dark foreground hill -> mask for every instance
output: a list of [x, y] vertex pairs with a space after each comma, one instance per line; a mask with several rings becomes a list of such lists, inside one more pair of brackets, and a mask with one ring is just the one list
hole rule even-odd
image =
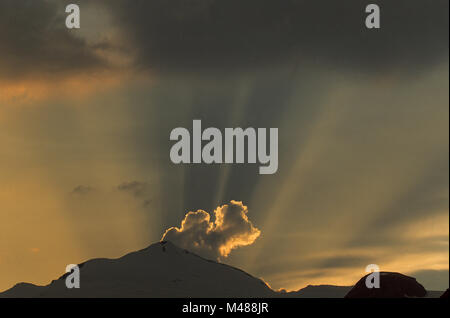
[[379, 272], [380, 284], [379, 288], [366, 288], [366, 279], [369, 274], [360, 279], [345, 297], [348, 298], [400, 298], [423, 297], [427, 297], [427, 292], [425, 289], [415, 278], [398, 273], [392, 272]]

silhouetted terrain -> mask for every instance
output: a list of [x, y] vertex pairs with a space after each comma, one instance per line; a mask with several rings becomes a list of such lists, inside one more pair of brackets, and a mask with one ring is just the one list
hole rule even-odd
[[394, 298], [417, 297], [423, 297], [427, 296], [427, 292], [424, 287], [413, 278], [399, 273], [389, 272], [380, 272], [380, 288], [366, 288], [366, 279], [369, 274], [360, 279], [345, 297], [348, 298]]
[[303, 298], [344, 298], [347, 293], [352, 289], [352, 286], [345, 286], [323, 285], [309, 285], [304, 288], [294, 292], [289, 292], [285, 294], [286, 297]]
[[413, 278], [396, 273], [381, 273], [381, 283], [383, 287], [378, 290], [368, 290], [365, 286], [365, 276], [354, 287], [325, 285], [315, 286], [310, 285], [295, 292], [277, 292], [273, 290], [263, 281], [237, 268], [206, 259], [176, 246], [170, 242], [159, 242], [139, 251], [131, 253], [117, 259], [93, 259], [79, 265], [81, 274], [81, 289], [67, 289], [65, 283], [66, 274], [46, 286], [38, 286], [26, 283], [19, 283], [12, 288], [0, 294], [2, 298], [17, 297], [21, 298], [36, 297], [175, 297], [197, 297], [201, 298], [224, 297], [248, 298], [257, 297], [323, 298], [364, 297], [440, 297], [444, 292], [428, 292]]
[[145, 249], [131, 253], [117, 259], [94, 259], [81, 264], [81, 289], [68, 289], [65, 285], [65, 275], [52, 282], [47, 286], [39, 287], [29, 284], [19, 284], [0, 295], [4, 297], [274, 297], [275, 293], [262, 281], [234, 267], [208, 260], [180, 248], [169, 242], [161, 242], [152, 245]]

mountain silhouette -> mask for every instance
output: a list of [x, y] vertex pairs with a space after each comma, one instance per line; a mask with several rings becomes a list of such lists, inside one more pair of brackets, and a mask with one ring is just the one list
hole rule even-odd
[[304, 298], [344, 298], [347, 293], [352, 289], [352, 286], [345, 286], [323, 285], [309, 285], [304, 288], [297, 291], [292, 292], [288, 292], [284, 294], [285, 297]]
[[254, 277], [239, 269], [204, 258], [176, 246], [170, 242], [159, 242], [139, 251], [130, 253], [118, 259], [93, 259], [79, 265], [80, 269], [80, 288], [67, 289], [65, 282], [66, 274], [46, 286], [36, 286], [31, 284], [21, 283], [0, 294], [0, 297], [129, 297], [268, 297], [275, 297], [275, 292], [263, 281]]
[[45, 286], [38, 286], [27, 283], [20, 283], [0, 294], [0, 298], [88, 298], [97, 297], [144, 298], [148, 297], [163, 298], [270, 298], [274, 297], [291, 298], [333, 298], [390, 297], [438, 297], [442, 295], [442, 291], [427, 292], [414, 278], [397, 273], [380, 272], [380, 278], [381, 288], [376, 290], [366, 288], [364, 275], [355, 286], [311, 285], [297, 291], [290, 292], [273, 290], [262, 280], [234, 267], [204, 258], [179, 247], [168, 241], [161, 241], [141, 250], [126, 255], [116, 259], [99, 258], [90, 260], [78, 265], [80, 269], [80, 288], [67, 289], [66, 284], [67, 273]]

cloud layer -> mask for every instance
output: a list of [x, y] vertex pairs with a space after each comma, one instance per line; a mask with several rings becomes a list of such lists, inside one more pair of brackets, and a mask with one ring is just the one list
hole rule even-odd
[[[422, 0], [379, 1], [382, 13], [380, 30], [368, 30], [364, 25], [366, 4], [358, 0], [351, 0], [344, 2], [321, 0], [316, 1], [292, 0], [281, 1], [271, 0], [262, 2], [257, 0], [237, 1], [192, 0], [188, 2], [181, 0], [124, 1], [118, 0], [96, 2], [98, 9], [112, 20], [101, 26], [114, 35], [113, 39], [102, 39], [100, 43], [88, 43], [85, 34], [66, 29], [64, 6], [55, 1], [35, 0], [15, 1], [5, 0], [0, 2], [0, 62], [1, 76], [5, 78], [82, 73], [114, 68], [103, 55], [116, 47], [121, 46], [137, 69], [148, 69], [154, 72], [176, 72], [193, 71], [197, 73], [251, 69], [289, 64], [315, 63], [347, 68], [356, 71], [376, 71], [393, 68], [409, 70], [412, 64], [422, 67], [439, 62], [448, 55], [448, 0], [435, 0], [432, 5]], [[90, 11], [91, 2], [80, 0], [82, 16], [86, 17]], [[86, 33], [95, 33], [95, 26], [87, 22], [81, 26]]]
[[135, 1], [131, 4], [123, 0], [116, 0], [105, 3], [137, 52], [137, 65], [152, 70], [179, 72], [185, 70], [199, 71], [238, 70], [298, 61], [348, 67], [353, 70], [366, 70], [377, 71], [380, 67], [409, 69], [411, 63], [427, 64], [434, 63], [448, 51], [448, 0], [435, 0], [432, 5], [422, 0], [377, 1], [381, 8], [381, 29], [371, 31], [365, 27], [365, 3], [359, 0], [342, 1], [310, 0], [265, 1], [253, 0], [242, 1], [234, 0], [225, 1], [203, 0], [171, 0]]
[[84, 39], [77, 36], [65, 27], [65, 14], [63, 9], [55, 2], [40, 0], [31, 0], [19, 1], [5, 0], [0, 2], [0, 40], [2, 44], [0, 48], [0, 78], [12, 79], [33, 76], [54, 76], [71, 74], [95, 70], [106, 67], [105, 61], [100, 58]]
[[229, 204], [217, 207], [214, 213], [214, 221], [211, 221], [211, 216], [208, 212], [201, 210], [187, 213], [181, 224], [180, 228], [172, 227], [167, 230], [162, 237], [162, 240], [168, 240], [181, 247], [206, 257], [214, 258], [227, 257], [232, 250], [241, 246], [251, 245], [257, 239], [260, 234], [260, 230], [255, 227], [248, 218], [248, 208], [238, 201], [231, 200]]

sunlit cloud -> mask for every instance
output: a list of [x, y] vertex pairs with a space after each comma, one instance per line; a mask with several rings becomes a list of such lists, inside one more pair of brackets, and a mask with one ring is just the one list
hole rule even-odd
[[182, 221], [180, 228], [174, 227], [167, 229], [161, 240], [168, 240], [182, 247], [190, 250], [204, 256], [216, 258], [227, 257], [233, 249], [243, 246], [251, 245], [259, 236], [260, 232], [249, 220], [247, 214], [249, 209], [240, 202], [232, 200], [230, 203], [217, 207], [214, 211], [214, 221], [211, 220], [211, 216], [208, 212], [201, 210], [194, 212], [188, 212]]

